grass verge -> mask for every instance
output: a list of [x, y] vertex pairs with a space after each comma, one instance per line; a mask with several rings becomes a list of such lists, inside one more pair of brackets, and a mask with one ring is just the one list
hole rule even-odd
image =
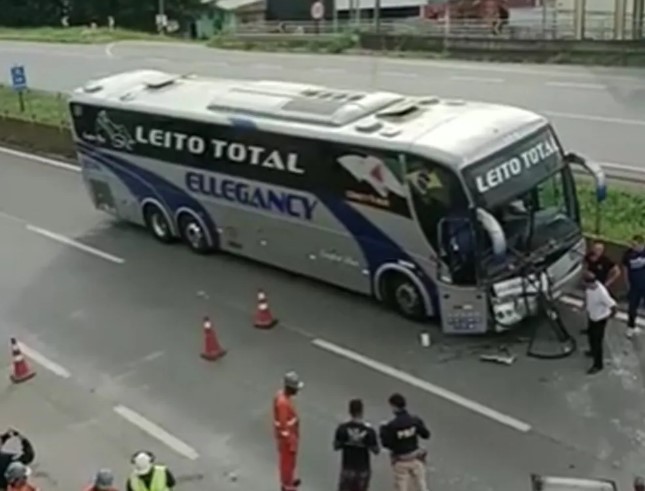
[[[645, 232], [645, 194], [636, 186], [622, 186], [618, 183], [610, 183], [607, 200], [601, 205], [600, 237], [618, 243], [628, 242], [636, 232]], [[59, 128], [68, 126], [66, 95], [37, 91], [29, 91], [24, 94], [26, 111], [21, 113], [17, 95], [10, 87], [0, 86], [0, 108], [2, 116], [7, 119], [31, 122], [46, 126]], [[596, 235], [596, 202], [594, 186], [586, 179], [579, 179], [578, 184], [578, 192], [580, 208], [582, 214], [584, 231], [590, 235]], [[40, 150], [49, 154], [46, 142], [36, 142], [30, 148], [36, 150], [41, 143], [45, 146]], [[0, 139], [8, 139], [14, 135], [0, 135]]]
[[13, 119], [24, 121], [31, 121], [50, 126], [68, 126], [68, 117], [66, 105], [66, 96], [63, 94], [56, 94], [33, 90], [28, 90], [23, 93], [23, 97], [25, 110], [21, 111], [18, 93], [9, 87], [0, 85], [0, 110], [3, 117]]
[[92, 29], [85, 27], [71, 27], [67, 28], [57, 27], [44, 27], [42, 28], [0, 28], [0, 40], [9, 40], [38, 42], [61, 43], [84, 44], [102, 44], [124, 40], [152, 40], [157, 41], [168, 40], [172, 40], [176, 41], [177, 39], [154, 34], [122, 29], [116, 29], [112, 30], [105, 28]]

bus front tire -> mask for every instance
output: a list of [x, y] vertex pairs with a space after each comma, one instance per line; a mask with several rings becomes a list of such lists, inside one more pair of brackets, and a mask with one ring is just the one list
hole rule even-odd
[[182, 239], [187, 246], [194, 252], [198, 254], [207, 254], [213, 251], [213, 248], [209, 242], [208, 235], [202, 224], [199, 220], [187, 213], [183, 213], [179, 218], [179, 227]]
[[393, 273], [384, 278], [384, 298], [388, 305], [404, 317], [416, 321], [423, 321], [426, 317], [425, 308], [422, 294], [416, 284], [406, 275], [399, 273]]
[[146, 226], [150, 233], [160, 242], [166, 244], [172, 243], [174, 241], [174, 237], [170, 223], [167, 218], [165, 213], [157, 206], [150, 204], [144, 208], [144, 217]]

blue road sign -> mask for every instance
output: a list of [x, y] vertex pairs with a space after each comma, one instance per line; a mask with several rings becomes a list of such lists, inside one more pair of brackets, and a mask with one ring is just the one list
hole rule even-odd
[[23, 65], [15, 65], [11, 67], [11, 81], [13, 89], [17, 91], [22, 91], [27, 89], [27, 80], [25, 68]]

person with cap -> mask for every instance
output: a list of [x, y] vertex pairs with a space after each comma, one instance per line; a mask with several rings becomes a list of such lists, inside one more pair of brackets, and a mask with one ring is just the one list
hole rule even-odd
[[38, 491], [38, 489], [29, 482], [29, 477], [31, 474], [31, 469], [21, 462], [14, 461], [7, 467], [4, 477], [6, 480], [7, 484], [6, 491]]
[[131, 461], [133, 468], [131, 475], [126, 484], [127, 491], [170, 491], [176, 486], [176, 479], [167, 467], [156, 463], [155, 455], [147, 451], [139, 451], [133, 455]]
[[[5, 478], [5, 474], [9, 466], [15, 462], [19, 462], [25, 465], [28, 465], [32, 463], [35, 457], [34, 449], [30, 441], [18, 431], [14, 429], [9, 429], [0, 436], [0, 490], [5, 490], [7, 487], [7, 483]], [[12, 438], [19, 438], [22, 450], [18, 453], [5, 451], [1, 447]]]
[[391, 395], [388, 401], [395, 416], [390, 421], [381, 425], [380, 430], [381, 445], [389, 450], [394, 473], [395, 491], [407, 491], [413, 483], [418, 491], [428, 491], [425, 462], [427, 452], [419, 446], [419, 438], [426, 440], [430, 438], [430, 432], [422, 419], [408, 412], [406, 400], [403, 395], [396, 393]]
[[274, 420], [274, 431], [279, 457], [279, 467], [281, 491], [295, 491], [302, 481], [295, 477], [299, 436], [299, 417], [293, 399], [304, 386], [296, 372], [290, 371], [284, 377], [282, 389], [278, 391], [274, 398], [273, 404]]
[[114, 486], [114, 475], [112, 471], [108, 469], [100, 469], [97, 473], [92, 484], [85, 488], [85, 491], [118, 491]]

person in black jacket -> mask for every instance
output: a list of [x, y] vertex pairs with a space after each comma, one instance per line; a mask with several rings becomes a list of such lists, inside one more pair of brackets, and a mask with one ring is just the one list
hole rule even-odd
[[408, 412], [406, 400], [401, 394], [395, 393], [389, 397], [389, 403], [394, 413], [394, 418], [380, 427], [380, 437], [382, 446], [390, 451], [394, 474], [395, 486], [395, 491], [407, 491], [413, 481], [418, 491], [428, 491], [426, 479], [426, 468], [425, 463], [426, 451], [419, 446], [419, 438], [426, 440], [430, 438], [430, 432], [422, 419]]
[[379, 451], [378, 438], [376, 432], [371, 425], [363, 420], [364, 412], [363, 402], [359, 399], [352, 399], [349, 404], [350, 420], [337, 426], [334, 438], [333, 448], [342, 452], [341, 468], [338, 491], [368, 491], [371, 474], [371, 454], [377, 455]]
[[[12, 462], [19, 462], [25, 465], [28, 465], [32, 463], [35, 457], [35, 453], [32, 445], [30, 441], [13, 428], [0, 435], [0, 490], [5, 490], [7, 487], [5, 473]], [[19, 439], [21, 444], [21, 453], [16, 453], [3, 451], [2, 448], [8, 440], [15, 437]]]

